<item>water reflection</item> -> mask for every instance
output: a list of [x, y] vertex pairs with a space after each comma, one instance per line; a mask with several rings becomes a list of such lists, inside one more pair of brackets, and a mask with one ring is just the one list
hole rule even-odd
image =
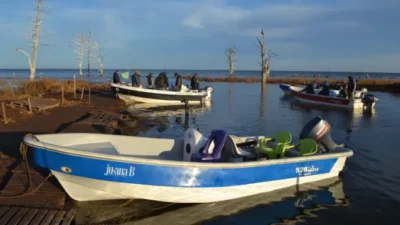
[[262, 83], [261, 86], [260, 101], [259, 110], [259, 121], [261, 125], [260, 128], [259, 132], [262, 133], [265, 128], [265, 114], [267, 102], [267, 85], [266, 83]]
[[127, 223], [124, 225], [146, 225], [155, 224], [159, 225], [166, 224], [202, 224], [206, 225], [219, 224], [270, 224], [289, 220], [294, 221], [299, 221], [305, 216], [309, 215], [313, 212], [333, 206], [346, 206], [348, 201], [345, 199], [341, 180], [337, 178], [327, 179], [327, 180], [284, 189], [268, 193], [251, 196], [239, 199], [207, 204], [198, 204], [169, 211], [162, 214], [155, 215], [142, 219], [131, 218], [132, 222]]
[[[192, 126], [196, 126], [197, 123], [196, 120], [197, 115], [209, 113], [212, 107], [212, 102], [207, 102], [202, 104], [195, 104], [186, 106], [182, 104], [183, 105], [172, 105], [170, 106], [166, 105], [162, 106], [158, 105], [143, 103], [145, 104], [141, 104], [129, 105], [126, 110], [129, 114], [134, 115], [140, 115], [146, 122], [145, 126], [153, 128], [155, 127], [158, 132], [158, 136], [160, 137], [161, 133], [165, 132], [166, 130], [170, 128], [173, 130], [185, 130]], [[149, 134], [151, 135], [151, 131]]]

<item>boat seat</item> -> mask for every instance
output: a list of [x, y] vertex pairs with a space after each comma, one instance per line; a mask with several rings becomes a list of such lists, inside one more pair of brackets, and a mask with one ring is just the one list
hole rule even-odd
[[[298, 141], [293, 145], [283, 145], [278, 147], [282, 155], [286, 155], [290, 157], [297, 156], [306, 156], [313, 155], [317, 153], [318, 153], [318, 145], [313, 139], [305, 138], [307, 139], [302, 139]], [[288, 151], [288, 153], [285, 152]]]
[[279, 157], [284, 156], [282, 150], [283, 149], [278, 146], [283, 146], [289, 144], [292, 140], [292, 136], [290, 132], [282, 132], [284, 131], [276, 133], [272, 138], [267, 137], [267, 138], [260, 139], [259, 143], [259, 147], [257, 153], [260, 155], [265, 155], [270, 159], [281, 158]]
[[[228, 136], [227, 131], [223, 130], [212, 130], [210, 135], [204, 146], [199, 149], [199, 152], [196, 152], [192, 154], [191, 159], [192, 162], [221, 162], [222, 156], [221, 158], [223, 148], [225, 144], [226, 140]], [[214, 143], [214, 147], [211, 154], [210, 152], [209, 154], [208, 150], [212, 142]]]
[[[228, 135], [225, 143], [223, 152], [234, 158], [245, 158], [252, 159], [256, 158], [256, 154], [255, 150], [254, 145], [257, 145], [257, 142], [254, 140], [248, 142], [240, 143], [239, 144], [234, 141], [235, 137], [235, 136]], [[240, 147], [237, 146], [239, 145]]]

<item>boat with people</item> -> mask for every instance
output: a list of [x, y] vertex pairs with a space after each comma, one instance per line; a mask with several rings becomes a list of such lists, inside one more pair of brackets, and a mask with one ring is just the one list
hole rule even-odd
[[115, 90], [117, 96], [122, 100], [126, 102], [156, 103], [159, 104], [181, 104], [186, 101], [190, 104], [199, 103], [203, 103], [209, 101], [212, 99], [213, 88], [209, 86], [199, 90], [192, 90], [183, 85], [182, 86], [180, 91], [176, 91], [168, 88], [166, 89], [161, 89], [147, 88], [142, 86], [138, 87], [134, 87], [127, 84], [121, 83], [119, 84], [115, 83], [111, 83], [111, 87]]
[[304, 126], [297, 142], [292, 142], [291, 132], [279, 132], [272, 136], [264, 136], [238, 137], [230, 134], [225, 130], [212, 130], [208, 137], [193, 128], [186, 129], [183, 138], [173, 139], [85, 133], [66, 133], [31, 135], [26, 135], [23, 140], [32, 156], [32, 162], [43, 168], [50, 170], [71, 198], [78, 201], [89, 201], [133, 198], [176, 203], [200, 203], [215, 202], [244, 197], [292, 186], [326, 179], [338, 176], [343, 168], [347, 157], [353, 156], [353, 151], [342, 144], [338, 145], [331, 138], [330, 134], [332, 127], [328, 122], [319, 117], [315, 117]]
[[379, 99], [374, 95], [369, 93], [365, 87], [359, 91], [354, 91], [354, 99], [340, 97], [339, 90], [329, 90], [329, 95], [323, 95], [317, 94], [323, 89], [314, 89], [314, 94], [303, 92], [304, 87], [294, 86], [286, 84], [280, 84], [280, 88], [284, 93], [286, 95], [294, 96], [298, 100], [302, 102], [309, 103], [338, 107], [354, 109], [358, 108], [369, 109], [374, 108], [376, 103]]

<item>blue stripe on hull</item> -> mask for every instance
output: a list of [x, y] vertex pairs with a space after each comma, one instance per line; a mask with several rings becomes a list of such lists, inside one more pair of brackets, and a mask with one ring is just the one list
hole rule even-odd
[[[273, 181], [310, 175], [316, 175], [329, 173], [336, 162], [337, 158], [273, 165], [266, 165], [257, 167], [237, 168], [224, 169], [214, 168], [177, 167], [135, 163], [120, 162], [81, 157], [46, 150], [39, 148], [33, 148], [33, 159], [36, 164], [44, 168], [65, 173], [61, 167], [68, 167], [71, 171], [67, 174], [106, 181], [159, 186], [186, 187], [224, 187], [249, 184], [263, 182]], [[113, 168], [112, 172], [109, 168]]]

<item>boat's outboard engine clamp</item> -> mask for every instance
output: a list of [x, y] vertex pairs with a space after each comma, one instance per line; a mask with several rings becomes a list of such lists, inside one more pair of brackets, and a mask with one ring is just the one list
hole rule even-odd
[[375, 95], [371, 94], [365, 94], [362, 99], [363, 105], [363, 109], [371, 110], [375, 105], [376, 101], [378, 100]]
[[331, 125], [320, 117], [315, 117], [306, 124], [303, 128], [300, 133], [300, 137], [298, 138], [303, 139], [308, 138], [313, 139], [318, 145], [320, 153], [321, 152], [328, 152], [336, 148], [337, 147], [344, 147], [344, 145], [337, 145], [332, 139], [330, 134], [332, 129]]

